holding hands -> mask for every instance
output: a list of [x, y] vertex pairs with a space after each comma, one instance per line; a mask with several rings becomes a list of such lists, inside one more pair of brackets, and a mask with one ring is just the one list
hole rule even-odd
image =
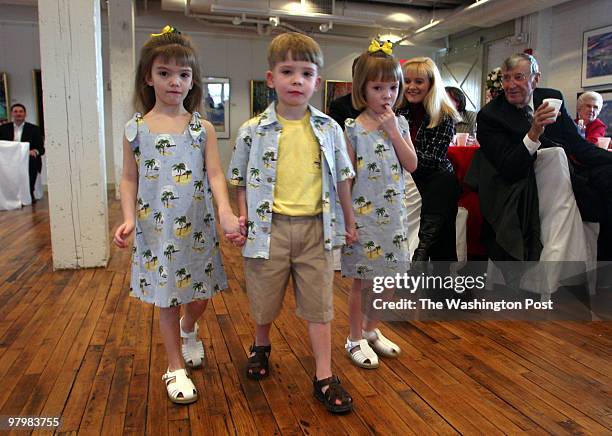
[[244, 216], [236, 217], [230, 209], [229, 211], [219, 212], [219, 216], [220, 224], [227, 240], [236, 246], [243, 246], [246, 241], [247, 232], [246, 225], [246, 219]]

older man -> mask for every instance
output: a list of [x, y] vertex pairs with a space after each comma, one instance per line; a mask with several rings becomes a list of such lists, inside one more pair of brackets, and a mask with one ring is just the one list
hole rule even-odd
[[[542, 260], [578, 260], [582, 256], [574, 241], [582, 239], [575, 219], [601, 222], [600, 248], [612, 246], [609, 230], [612, 212], [612, 154], [593, 146], [582, 138], [562, 103], [558, 114], [554, 107], [543, 100], [547, 98], [564, 100], [562, 94], [556, 90], [537, 87], [540, 77], [539, 66], [533, 56], [523, 53], [512, 56], [504, 61], [502, 68], [502, 84], [504, 92], [482, 108], [477, 117], [478, 129], [477, 134], [486, 163], [491, 168], [487, 187], [480, 178], [479, 186], [489, 190], [490, 203], [482, 203], [485, 220], [482, 239], [488, 239], [487, 247], [499, 260], [539, 260], [542, 253]], [[575, 213], [574, 196], [582, 216]], [[600, 253], [601, 260], [610, 253]]]
[[33, 204], [36, 201], [34, 195], [34, 190], [36, 179], [42, 168], [42, 161], [41, 157], [45, 152], [42, 134], [39, 127], [25, 121], [26, 117], [26, 109], [24, 105], [20, 103], [12, 104], [11, 110], [12, 122], [0, 126], [0, 140], [23, 142], [29, 142], [30, 153], [29, 164], [29, 172], [30, 192]]

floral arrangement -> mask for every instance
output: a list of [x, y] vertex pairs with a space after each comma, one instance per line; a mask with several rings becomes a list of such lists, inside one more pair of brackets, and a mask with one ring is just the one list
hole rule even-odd
[[502, 77], [501, 68], [499, 67], [488, 73], [486, 81], [486, 88], [492, 98], [494, 98], [498, 95], [503, 93], [502, 82]]

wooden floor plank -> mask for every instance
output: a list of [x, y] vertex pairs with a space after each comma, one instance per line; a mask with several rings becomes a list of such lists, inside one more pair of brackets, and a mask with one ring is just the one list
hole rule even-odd
[[[214, 298], [199, 323], [206, 352], [205, 365], [190, 372], [200, 395], [197, 402], [186, 407], [169, 403], [161, 376], [168, 366], [159, 328], [159, 310], [129, 296], [129, 252], [112, 247], [108, 268], [77, 271], [52, 271], [48, 208], [44, 199], [33, 207], [0, 213], [0, 237], [4, 243], [0, 258], [0, 378], [4, 381], [0, 394], [0, 414], [62, 416], [62, 425], [55, 434], [170, 435], [181, 434], [242, 435], [445, 434], [611, 434], [612, 430], [612, 322], [503, 322], [499, 321], [409, 322], [381, 323], [384, 333], [403, 348], [398, 359], [382, 359], [379, 369], [368, 371], [353, 366], [345, 354], [344, 345], [348, 330], [348, 293], [352, 283], [336, 272], [334, 288], [335, 319], [332, 324], [332, 368], [355, 400], [354, 413], [332, 417], [312, 395], [312, 378], [315, 370], [307, 324], [296, 316], [293, 288], [288, 287], [284, 308], [272, 326], [271, 374], [259, 382], [246, 378], [245, 365], [255, 330], [244, 282], [243, 262], [238, 249], [222, 242], [221, 250], [230, 288]], [[111, 229], [119, 221], [119, 202], [109, 201]], [[42, 430], [33, 434], [53, 434]]]

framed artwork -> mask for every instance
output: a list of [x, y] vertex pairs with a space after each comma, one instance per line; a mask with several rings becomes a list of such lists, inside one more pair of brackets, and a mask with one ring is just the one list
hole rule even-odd
[[36, 69], [32, 71], [33, 81], [33, 86], [36, 106], [37, 116], [37, 124], [40, 128], [44, 136], [44, 119], [43, 102], [42, 79], [41, 70]]
[[607, 90], [596, 91], [601, 94], [603, 98], [603, 103], [602, 108], [598, 117], [606, 126], [606, 136], [612, 136], [612, 88]]
[[272, 102], [276, 100], [276, 94], [275, 90], [267, 86], [266, 81], [260, 80], [250, 80], [250, 100], [251, 104], [250, 107], [251, 118], [263, 112]]
[[352, 81], [325, 80], [324, 107], [324, 112], [329, 115], [329, 105], [332, 101], [349, 93], [352, 91]]
[[611, 84], [612, 82], [612, 25], [584, 32], [583, 41], [582, 78], [582, 87]]
[[225, 139], [230, 137], [230, 124], [229, 120], [230, 104], [230, 78], [206, 77], [202, 79], [203, 97], [202, 105], [204, 118], [210, 122], [215, 129], [218, 138]]
[[0, 124], [10, 121], [10, 116], [9, 112], [10, 110], [10, 103], [8, 89], [8, 78], [6, 73], [0, 71]]

